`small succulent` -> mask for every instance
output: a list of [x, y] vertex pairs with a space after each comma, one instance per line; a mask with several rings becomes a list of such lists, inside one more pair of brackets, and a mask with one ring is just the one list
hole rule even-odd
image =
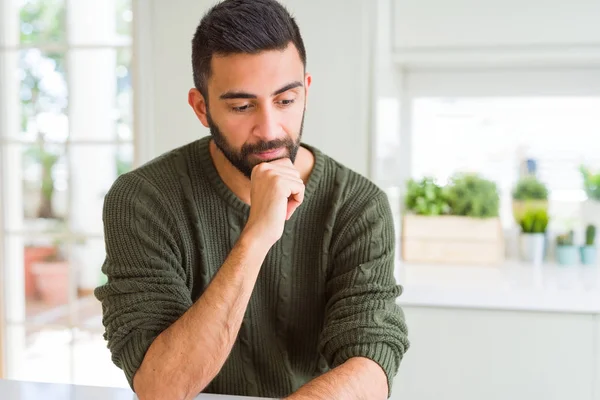
[[559, 235], [556, 238], [556, 242], [558, 246], [573, 246], [574, 244], [574, 232], [575, 231], [571, 230], [570, 231]]
[[586, 235], [586, 246], [594, 246], [595, 242], [596, 234], [596, 227], [593, 225], [588, 225], [586, 228], [585, 237]]

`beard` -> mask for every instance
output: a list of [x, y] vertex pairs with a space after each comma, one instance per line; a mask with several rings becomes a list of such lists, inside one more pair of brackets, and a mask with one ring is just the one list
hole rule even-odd
[[[239, 152], [230, 145], [220, 129], [211, 117], [210, 112], [207, 112], [207, 120], [212, 138], [218, 149], [222, 152], [229, 162], [245, 176], [250, 180], [252, 171], [255, 166], [263, 162], [269, 162], [284, 158], [288, 158], [294, 163], [300, 146], [303, 129], [304, 117], [303, 112], [300, 129], [296, 141], [288, 136], [270, 141], [262, 141], [251, 144], [244, 144]], [[267, 151], [275, 150], [285, 148], [288, 154], [273, 159], [264, 161], [263, 160], [251, 161], [251, 155]]]

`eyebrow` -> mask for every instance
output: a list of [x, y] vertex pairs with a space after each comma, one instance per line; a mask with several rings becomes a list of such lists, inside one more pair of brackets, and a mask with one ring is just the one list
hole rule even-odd
[[[221, 100], [236, 99], [257, 99], [257, 95], [241, 91], [230, 91], [222, 94], [220, 97]], [[299, 87], [303, 86], [302, 82], [298, 81], [290, 83], [272, 93], [271, 97], [272, 96], [276, 96], [289, 90]]]

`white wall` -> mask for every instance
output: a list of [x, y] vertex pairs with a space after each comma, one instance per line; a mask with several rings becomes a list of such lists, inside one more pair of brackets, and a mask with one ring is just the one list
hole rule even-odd
[[600, 64], [600, 2], [593, 0], [576, 0], [568, 2], [557, 0], [509, 0], [501, 2], [490, 2], [474, 0], [457, 0], [450, 2], [439, 0], [391, 0], [393, 4], [394, 26], [392, 35], [395, 61], [411, 67], [438, 67], [442, 65], [466, 67], [481, 66], [497, 68], [521, 65], [545, 67], [556, 66]]
[[145, 18], [138, 17], [138, 25], [149, 26], [142, 37], [136, 38], [139, 43], [135, 43], [146, 51], [148, 43], [150, 48], [148, 53], [139, 55], [137, 60], [140, 73], [145, 80], [142, 94], [138, 88], [137, 97], [141, 100], [148, 97], [146, 93], [151, 93], [152, 100], [151, 108], [144, 111], [153, 113], [149, 115], [144, 113], [140, 116], [144, 121], [139, 121], [140, 125], [148, 124], [151, 136], [146, 138], [147, 132], [143, 130], [138, 133], [146, 140], [151, 141], [149, 154], [145, 154], [142, 161], [159, 155], [171, 149], [205, 136], [208, 132], [197, 119], [187, 103], [187, 93], [193, 85], [191, 63], [191, 40], [196, 27], [205, 11], [212, 2], [205, 0], [198, 1], [190, 0], [171, 1], [155, 0], [141, 1], [143, 7], [148, 9], [148, 13], [143, 10]]
[[600, 17], [600, 2], [593, 0], [575, 0], [571, 1], [555, 0], [506, 0], [498, 2], [475, 0], [455, 0], [451, 1], [435, 0], [394, 0], [394, 15], [396, 23], [394, 33], [395, 45], [397, 49], [407, 48], [482, 47], [537, 45], [600, 45], [600, 25], [597, 21]]
[[[304, 130], [304, 141], [317, 147], [331, 156], [362, 174], [368, 174], [369, 156], [369, 80], [370, 48], [369, 23], [371, 3], [360, 0], [330, 0], [324, 1], [288, 0], [284, 2], [297, 18], [307, 48], [308, 70], [313, 76]], [[212, 1], [182, 0], [175, 1], [150, 0], [142, 2], [144, 19], [138, 22], [143, 25], [151, 24], [139, 45], [146, 49], [151, 42], [151, 52], [143, 54], [137, 59], [142, 75], [146, 74], [142, 88], [150, 88], [154, 95], [150, 110], [152, 115], [142, 112], [140, 126], [153, 131], [148, 152], [142, 156], [142, 161], [208, 134], [208, 130], [201, 125], [187, 104], [187, 91], [193, 86], [191, 64], [191, 39], [197, 25]]]

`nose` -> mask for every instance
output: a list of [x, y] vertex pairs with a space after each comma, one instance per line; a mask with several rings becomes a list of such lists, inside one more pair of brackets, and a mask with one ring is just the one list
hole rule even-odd
[[254, 136], [258, 137], [261, 140], [267, 142], [276, 139], [280, 137], [280, 127], [279, 123], [277, 119], [277, 114], [275, 109], [270, 105], [261, 107], [257, 114], [257, 118], [253, 132]]

